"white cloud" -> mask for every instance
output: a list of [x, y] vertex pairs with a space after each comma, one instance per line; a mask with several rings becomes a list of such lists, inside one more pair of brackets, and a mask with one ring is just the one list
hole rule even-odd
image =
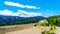
[[43, 14], [41, 13], [30, 12], [27, 12], [22, 10], [18, 10], [18, 14], [20, 14], [20, 16], [30, 17], [37, 16], [41, 16]]
[[32, 12], [28, 12], [21, 10], [16, 11], [18, 12], [13, 12], [7, 9], [5, 10], [0, 10], [0, 15], [2, 15], [13, 16], [25, 17], [29, 17], [40, 16], [42, 15], [42, 13], [38, 13]]
[[23, 8], [25, 8], [36, 9], [40, 9], [40, 7], [32, 6], [27, 5], [23, 5], [18, 3], [6, 1], [7, 2], [3, 2], [7, 5], [12, 6]]
[[0, 15], [4, 15], [15, 16], [19, 16], [19, 15], [13, 12], [8, 10], [8, 9], [4, 10], [0, 10]]

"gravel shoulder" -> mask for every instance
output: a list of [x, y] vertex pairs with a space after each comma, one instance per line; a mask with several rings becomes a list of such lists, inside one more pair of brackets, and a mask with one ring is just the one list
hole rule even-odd
[[39, 28], [35, 27], [27, 29], [17, 31], [5, 33], [8, 34], [40, 34], [41, 32], [41, 30]]

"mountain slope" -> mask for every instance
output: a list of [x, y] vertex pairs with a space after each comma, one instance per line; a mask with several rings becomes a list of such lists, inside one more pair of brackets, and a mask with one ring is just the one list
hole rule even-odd
[[46, 17], [39, 16], [31, 17], [25, 17], [13, 16], [8, 16], [0, 15], [0, 25], [4, 25], [8, 24], [8, 25], [12, 24], [10, 25], [19, 24], [24, 24], [31, 23], [35, 23], [40, 20], [42, 20]]

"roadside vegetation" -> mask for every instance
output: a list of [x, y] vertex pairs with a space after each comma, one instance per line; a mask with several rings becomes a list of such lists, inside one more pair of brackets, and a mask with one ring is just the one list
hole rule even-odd
[[56, 16], [51, 16], [44, 19], [46, 20], [42, 20], [38, 22], [38, 26], [40, 27], [43, 26], [50, 27], [50, 28], [47, 32], [47, 30], [42, 31], [42, 34], [55, 34], [56, 27], [60, 27], [60, 15], [54, 15]]

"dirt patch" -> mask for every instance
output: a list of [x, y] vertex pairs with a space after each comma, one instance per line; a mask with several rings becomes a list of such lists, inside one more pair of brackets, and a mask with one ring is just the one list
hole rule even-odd
[[32, 24], [22, 24], [24, 25], [19, 25], [7, 26], [0, 27], [0, 33], [6, 34], [4, 33], [8, 32], [11, 32], [21, 30], [31, 28], [35, 26]]

